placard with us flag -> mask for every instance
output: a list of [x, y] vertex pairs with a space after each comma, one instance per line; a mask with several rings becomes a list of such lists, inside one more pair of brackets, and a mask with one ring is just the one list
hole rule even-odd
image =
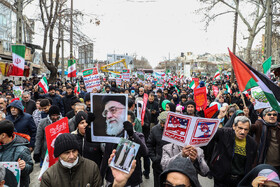
[[208, 144], [215, 134], [218, 128], [220, 121], [220, 119], [216, 119], [202, 118], [185, 115], [179, 114], [173, 112], [169, 112], [167, 117], [166, 124], [165, 123], [162, 139], [163, 140], [173, 143], [180, 146], [192, 145], [199, 146], [204, 146]]

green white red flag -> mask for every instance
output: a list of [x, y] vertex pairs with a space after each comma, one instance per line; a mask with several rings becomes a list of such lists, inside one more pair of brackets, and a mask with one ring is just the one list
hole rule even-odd
[[74, 59], [69, 59], [68, 62], [68, 77], [76, 77], [76, 60]]
[[24, 74], [25, 57], [25, 45], [20, 45], [16, 44], [18, 45], [12, 45], [12, 50], [13, 66], [12, 71], [10, 75], [17, 76], [23, 76]]
[[43, 93], [47, 93], [49, 88], [48, 85], [48, 83], [46, 77], [43, 77], [38, 84], [38, 86], [45, 92]]
[[74, 92], [76, 94], [80, 94], [80, 86], [78, 81], [75, 87]]
[[214, 76], [214, 79], [220, 79], [220, 74], [219, 70], [217, 70]]
[[228, 93], [232, 94], [232, 91], [228, 85], [229, 84], [226, 84], [226, 88]]
[[195, 87], [195, 83], [193, 79], [192, 81], [189, 85], [189, 88], [194, 89]]
[[280, 112], [280, 108], [279, 104], [280, 100], [280, 87], [279, 87], [271, 81], [268, 77], [261, 73], [256, 70], [236, 56], [229, 50], [231, 61], [235, 74], [240, 91], [244, 91], [249, 89], [253, 87], [260, 86], [260, 87], [264, 93], [268, 100], [272, 108], [279, 112]]

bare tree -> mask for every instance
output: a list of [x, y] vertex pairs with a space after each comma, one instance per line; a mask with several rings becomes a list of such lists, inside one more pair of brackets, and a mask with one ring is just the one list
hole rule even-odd
[[[243, 39], [247, 39], [247, 45], [245, 51], [245, 61], [252, 65], [252, 59], [251, 52], [253, 43], [256, 36], [259, 32], [266, 25], [262, 21], [265, 15], [266, 9], [266, 0], [246, 0], [240, 1], [239, 6], [237, 0], [232, 0], [228, 1], [222, 0], [199, 0], [207, 6], [196, 11], [199, 13], [204, 13], [204, 19], [207, 28], [210, 22], [214, 20], [218, 17], [229, 13], [233, 13], [237, 12], [238, 15], [242, 21], [246, 25], [248, 32], [248, 36]], [[247, 8], [243, 6], [250, 7], [250, 13]], [[222, 7], [226, 8], [222, 11], [220, 11]], [[242, 11], [240, 7], [243, 7]]]

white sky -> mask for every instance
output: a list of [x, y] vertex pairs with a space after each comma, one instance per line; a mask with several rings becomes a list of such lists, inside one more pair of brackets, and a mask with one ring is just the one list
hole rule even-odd
[[[98, 15], [101, 22], [99, 26], [87, 23], [83, 25], [83, 32], [94, 40], [94, 59], [105, 60], [107, 53], [123, 54], [127, 53], [130, 55], [136, 53], [138, 57], [143, 56], [148, 59], [154, 68], [158, 62], [168, 58], [169, 52], [171, 59], [180, 55], [181, 52], [193, 52], [196, 54], [202, 54], [206, 52], [213, 53], [227, 53], [227, 47], [232, 48], [233, 22], [233, 14], [226, 15], [217, 19], [210, 26], [207, 32], [203, 31], [205, 23], [201, 22], [203, 16], [194, 13], [200, 6], [197, 0], [150, 0], [154, 2], [144, 2], [148, 0], [74, 0], [74, 7], [87, 13]], [[42, 45], [42, 32], [37, 28], [41, 25], [36, 22], [36, 33], [34, 43]], [[34, 16], [34, 12], [28, 10], [34, 10], [33, 5], [26, 9], [25, 13], [30, 17]], [[238, 42], [240, 46], [244, 47], [246, 43], [240, 36]], [[69, 55], [69, 47], [66, 47], [65, 55]], [[243, 33], [247, 34], [245, 28]], [[259, 37], [257, 42], [259, 44]]]

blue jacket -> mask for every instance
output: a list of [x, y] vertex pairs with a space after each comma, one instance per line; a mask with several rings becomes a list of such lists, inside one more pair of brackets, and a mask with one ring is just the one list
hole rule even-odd
[[29, 175], [33, 170], [33, 160], [32, 160], [30, 151], [27, 147], [29, 143], [25, 138], [15, 135], [15, 138], [10, 143], [2, 145], [0, 145], [0, 161], [2, 162], [6, 162], [8, 161], [13, 162], [17, 162], [19, 158], [25, 161], [26, 165], [24, 169], [21, 172], [20, 186], [23, 187], [28, 187], [29, 185], [30, 179]]
[[[17, 132], [27, 134], [30, 136], [30, 147], [34, 147], [35, 145], [35, 140], [37, 128], [33, 118], [30, 114], [24, 113], [23, 108], [21, 101], [17, 100], [15, 101], [13, 101], [7, 108], [7, 115], [6, 119], [12, 121], [14, 124], [16, 133]], [[18, 108], [20, 112], [18, 116], [16, 118], [13, 116], [12, 116], [10, 108], [13, 107]]]

